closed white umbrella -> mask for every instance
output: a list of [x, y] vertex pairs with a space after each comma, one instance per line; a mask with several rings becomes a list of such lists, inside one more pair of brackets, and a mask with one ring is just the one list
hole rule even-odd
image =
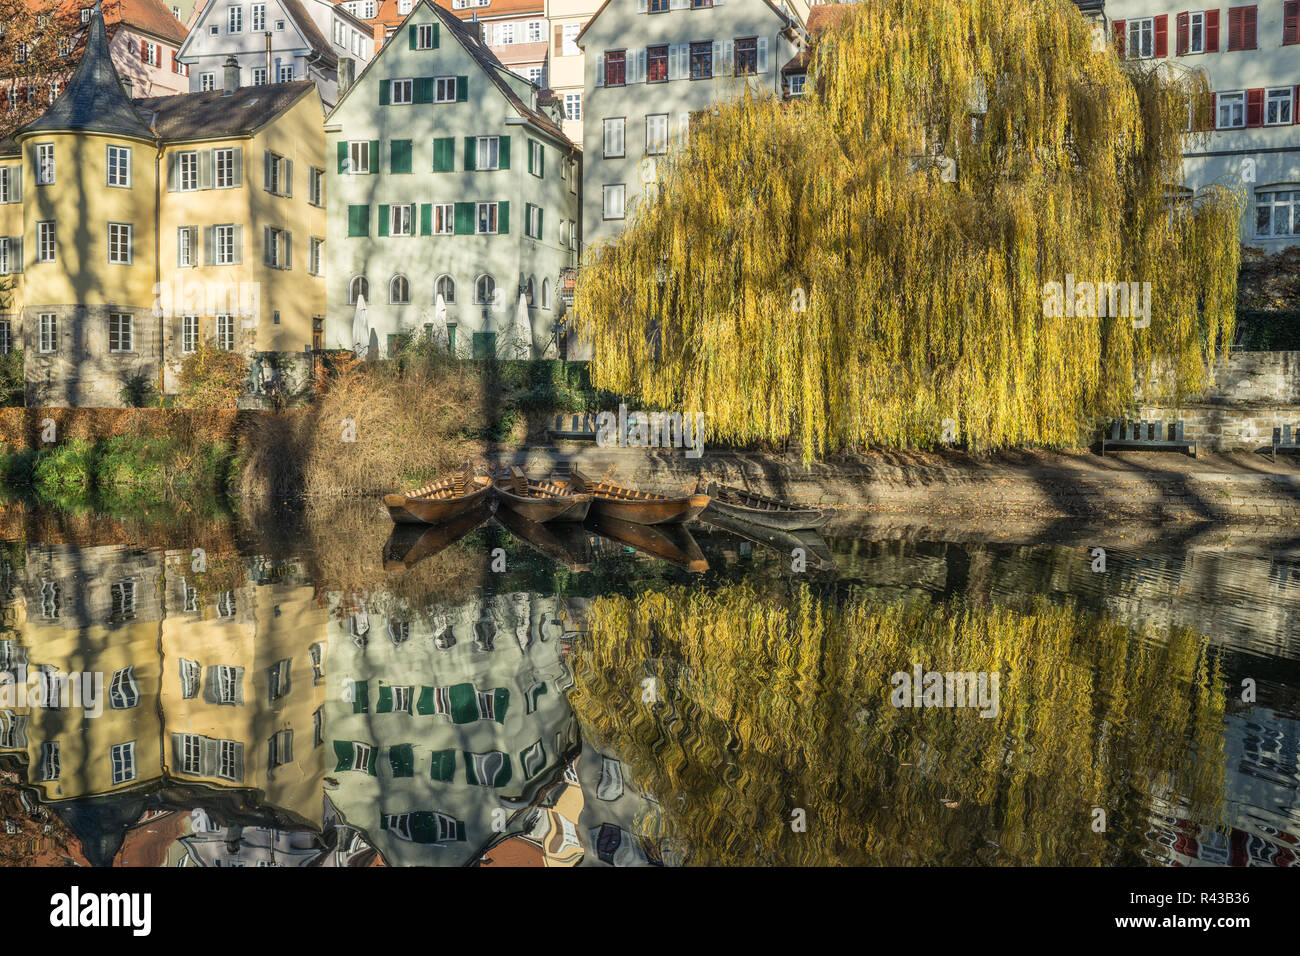
[[440, 292], [436, 297], [432, 327], [432, 339], [434, 343], [446, 348], [449, 340], [446, 304], [443, 296]]
[[514, 329], [516, 353], [518, 358], [525, 359], [530, 358], [532, 347], [532, 331], [526, 295], [521, 293], [518, 302], [515, 317]]
[[367, 308], [364, 295], [359, 295], [357, 299], [352, 333], [354, 341], [354, 349], [356, 356], [360, 359], [365, 359], [368, 350], [369, 332]]

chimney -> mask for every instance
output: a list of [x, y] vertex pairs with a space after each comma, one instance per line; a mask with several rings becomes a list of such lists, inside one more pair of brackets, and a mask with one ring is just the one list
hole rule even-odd
[[338, 61], [337, 86], [338, 84], [338, 96], [342, 97], [352, 85], [355, 79], [355, 60], [349, 57], [341, 57]]
[[223, 95], [228, 96], [233, 95], [239, 87], [239, 81], [240, 69], [238, 61], [234, 55], [228, 57], [224, 64], [224, 80]]

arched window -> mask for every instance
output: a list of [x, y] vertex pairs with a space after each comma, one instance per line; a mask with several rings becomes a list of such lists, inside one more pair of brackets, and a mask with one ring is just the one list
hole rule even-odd
[[409, 287], [409, 282], [406, 277], [399, 274], [392, 277], [389, 286], [389, 304], [409, 304], [410, 300]]
[[496, 284], [494, 278], [490, 275], [480, 275], [476, 281], [475, 288], [475, 304], [488, 305], [492, 304], [496, 291]]
[[450, 305], [454, 304], [455, 300], [455, 283], [452, 277], [444, 274], [437, 279], [435, 283], [434, 291], [436, 303], [437, 296], [441, 295], [445, 304]]
[[545, 309], [551, 309], [550, 294], [549, 279], [544, 279], [542, 284], [541, 299], [541, 307]]
[[351, 280], [348, 287], [348, 305], [355, 305], [359, 297], [363, 296], [369, 299], [369, 292], [368, 281], [365, 276], [358, 275]]
[[533, 277], [529, 276], [526, 282], [525, 289], [525, 293], [526, 301], [529, 307], [533, 306], [535, 302], [535, 281]]

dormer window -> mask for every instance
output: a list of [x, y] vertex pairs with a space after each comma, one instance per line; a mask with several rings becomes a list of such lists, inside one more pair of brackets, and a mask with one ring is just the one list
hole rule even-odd
[[81, 20], [83, 24], [89, 23], [94, 8], [82, 8], [80, 12]]

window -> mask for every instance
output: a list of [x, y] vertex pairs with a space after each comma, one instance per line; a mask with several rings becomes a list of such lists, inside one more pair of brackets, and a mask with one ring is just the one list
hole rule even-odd
[[201, 744], [202, 738], [196, 734], [180, 734], [179, 739], [179, 748], [181, 756], [180, 771], [185, 774], [192, 775], [202, 775]]
[[541, 67], [528, 67], [524, 75], [529, 82], [535, 84], [540, 84], [543, 71]]
[[435, 77], [434, 84], [434, 103], [455, 102], [457, 94], [457, 80], [455, 76]]
[[498, 203], [478, 203], [476, 210], [476, 234], [496, 234], [498, 225]]
[[668, 64], [669, 48], [666, 44], [646, 47], [647, 61], [647, 82], [665, 82], [668, 78]]
[[624, 219], [624, 208], [625, 188], [623, 184], [603, 186], [603, 201], [602, 208], [603, 218], [607, 220]]
[[1126, 57], [1132, 59], [1141, 59], [1150, 58], [1155, 55], [1155, 18], [1150, 17], [1130, 20], [1126, 24], [1127, 30]]
[[541, 296], [541, 307], [547, 309], [551, 309], [549, 279], [544, 278], [542, 283]]
[[268, 769], [272, 769], [292, 762], [292, 729], [286, 729], [278, 732], [270, 737], [268, 743]]
[[322, 705], [313, 712], [313, 748], [321, 746], [324, 740], [323, 736], [324, 718]]
[[56, 313], [42, 313], [39, 317], [39, 339], [38, 348], [41, 353], [54, 353], [57, 348], [57, 326]]
[[390, 81], [390, 103], [396, 105], [413, 104], [413, 79], [396, 79]]
[[240, 180], [239, 173], [237, 166], [236, 150], [232, 148], [225, 148], [215, 150], [215, 188], [232, 188], [238, 185]]
[[526, 213], [525, 230], [527, 236], [534, 239], [541, 239], [543, 218], [542, 209], [538, 206], [531, 204], [525, 204]]
[[178, 189], [182, 191], [189, 191], [198, 189], [199, 173], [198, 165], [199, 161], [197, 150], [178, 153], [177, 162]]
[[[126, 313], [109, 313], [109, 350], [113, 353], [124, 353], [133, 351], [133, 316]], [[128, 581], [114, 586], [115, 590], [121, 586], [123, 592], [129, 599], [129, 615], [134, 617], [135, 587], [134, 582]], [[124, 597], [124, 607], [127, 602]]]
[[413, 204], [394, 204], [389, 206], [389, 213], [390, 225], [389, 232], [392, 237], [404, 237], [412, 235], [413, 213]]
[[198, 343], [198, 317], [193, 315], [182, 316], [182, 354], [190, 354], [196, 351]]
[[712, 7], [712, 0], [691, 0], [691, 5], [692, 9], [700, 9]]
[[58, 741], [48, 741], [42, 743], [41, 758], [41, 780], [46, 781], [58, 780], [61, 772], [60, 753], [60, 745]]
[[215, 80], [213, 72], [204, 72], [200, 74], [200, 82], [201, 90], [206, 92], [215, 90]]
[[659, 155], [667, 152], [668, 144], [668, 114], [655, 114], [646, 116], [646, 143], [645, 152], [649, 155]]
[[52, 185], [55, 181], [55, 157], [53, 144], [39, 144], [36, 148], [37, 161], [36, 180], [37, 185]]
[[292, 196], [292, 161], [270, 151], [264, 151], [264, 188], [273, 195], [285, 197]]
[[670, 7], [669, 0], [649, 0], [648, 7], [649, 13], [654, 14], [667, 12]]
[[712, 43], [708, 41], [704, 42], [690, 43], [689, 51], [690, 79], [711, 78], [713, 74]]
[[434, 204], [432, 211], [432, 231], [434, 235], [450, 235], [454, 233], [454, 204], [447, 203], [445, 204]]
[[610, 51], [605, 54], [605, 71], [604, 82], [606, 86], [624, 86], [626, 81], [626, 53], [623, 49], [615, 51]]
[[215, 264], [220, 265], [236, 264], [235, 248], [235, 225], [219, 225], [214, 227], [215, 247]]
[[[186, 612], [197, 612], [199, 608], [198, 592], [196, 587], [192, 586], [183, 578], [181, 580], [183, 595], [182, 609]], [[197, 344], [198, 326], [197, 316], [193, 325], [195, 340]]]
[[217, 665], [214, 670], [216, 680], [217, 700], [218, 704], [237, 704], [242, 703], [241, 682], [240, 668], [226, 665]]
[[443, 275], [436, 280], [434, 288], [435, 300], [440, 296], [446, 305], [451, 305], [455, 303], [455, 283], [451, 276], [447, 275]]
[[571, 121], [581, 121], [582, 117], [582, 93], [565, 93], [564, 97], [565, 119]]
[[242, 32], [243, 26], [243, 12], [242, 7], [234, 6], [228, 10], [228, 32], [232, 34]]
[[93, 11], [93, 8], [82, 8], [80, 12], [81, 16], [81, 22], [85, 24], [90, 22], [91, 15]]
[[107, 151], [107, 185], [113, 187], [131, 188], [131, 151], [130, 147], [108, 146]]
[[37, 262], [56, 262], [56, 233], [55, 222], [46, 220], [37, 222]]
[[111, 746], [112, 781], [114, 785], [134, 780], [136, 776], [135, 753], [135, 741]]
[[325, 170], [317, 167], [309, 167], [308, 184], [308, 202], [312, 205], [319, 207], [324, 207], [324, 196]]
[[347, 302], [348, 306], [355, 306], [357, 298], [370, 298], [370, 285], [364, 276], [353, 276], [352, 281], [347, 283]]
[[289, 268], [289, 234], [284, 230], [274, 227], [264, 227], [264, 256], [265, 264], [272, 268], [284, 269]]
[[290, 671], [291, 659], [282, 659], [277, 661], [267, 669], [268, 691], [268, 699], [272, 704], [287, 695], [290, 685]]
[[495, 715], [495, 693], [492, 691], [476, 691], [476, 700], [479, 719], [494, 719]]
[[177, 264], [179, 268], [188, 268], [196, 265], [197, 227], [191, 226], [178, 227]]
[[475, 287], [475, 304], [488, 305], [492, 303], [494, 299], [496, 291], [496, 284], [494, 278], [490, 275], [482, 275], [476, 280]]
[[61, 598], [60, 587], [57, 582], [47, 580], [42, 583], [41, 592], [41, 600], [42, 616], [47, 619], [59, 619], [61, 606]]
[[1262, 238], [1288, 236], [1300, 234], [1300, 190], [1260, 190], [1256, 197], [1256, 236]]
[[499, 168], [499, 137], [495, 136], [477, 137], [477, 156], [475, 169], [480, 170], [494, 170]]
[[538, 141], [530, 140], [530, 157], [529, 170], [534, 176], [542, 177], [544, 172], [544, 146]]
[[406, 277], [400, 275], [396, 275], [390, 280], [389, 291], [389, 304], [409, 304], [410, 300], [409, 287], [409, 282]]
[[[234, 316], [229, 314], [217, 314], [215, 318], [216, 338], [215, 345], [219, 350], [234, 351]], [[219, 617], [228, 617], [233, 616], [234, 604], [232, 594], [228, 602], [219, 601], [218, 611]], [[222, 594], [223, 598], [230, 592], [226, 592]]]
[[222, 778], [234, 781], [242, 780], [243, 774], [243, 746], [242, 742], [224, 739], [219, 741], [219, 762], [217, 775]]
[[253, 67], [251, 71], [252, 83], [253, 87], [267, 85], [268, 81], [268, 71], [266, 67]]
[[1217, 128], [1221, 129], [1230, 128], [1244, 128], [1246, 120], [1246, 95], [1244, 91], [1221, 93], [1217, 95]]
[[1228, 51], [1253, 50], [1257, 48], [1256, 38], [1257, 20], [1257, 7], [1252, 5], [1232, 8], [1228, 8]]
[[578, 46], [576, 42], [577, 37], [583, 25], [570, 23], [563, 26], [561, 38], [562, 36], [561, 56], [573, 56], [580, 55], [582, 51]]
[[0, 167], [0, 204], [15, 202], [17, 195], [15, 184], [20, 174], [21, 167], [15, 166]]
[[1266, 93], [1265, 108], [1265, 125], [1291, 125], [1293, 121], [1293, 107], [1294, 87], [1288, 87], [1279, 89], [1268, 89]]
[[527, 23], [527, 34], [528, 42], [541, 42], [543, 38], [544, 21], [538, 20], [532, 20]]
[[108, 227], [108, 261], [113, 264], [132, 264], [132, 234], [133, 228], [131, 224], [109, 222]]
[[141, 58], [143, 62], [155, 67], [160, 66], [159, 46], [155, 43], [150, 41], [141, 40]]
[[758, 43], [757, 38], [736, 39], [734, 46], [734, 70], [736, 76], [756, 73], [758, 68]]
[[309, 254], [308, 271], [310, 275], [317, 276], [322, 275], [323, 261], [323, 240], [312, 236], [309, 240]]
[[360, 174], [368, 174], [371, 170], [370, 164], [371, 160], [368, 141], [351, 141], [349, 145], [349, 160], [350, 172]]
[[806, 74], [802, 73], [796, 73], [789, 76], [787, 80], [787, 93], [792, 96], [804, 94], [806, 89]]
[[1205, 52], [1206, 30], [1206, 15], [1204, 11], [1191, 12], [1188, 16], [1186, 53], [1197, 54]]
[[325, 645], [321, 642], [315, 642], [308, 647], [310, 665], [311, 665], [313, 673], [313, 682], [318, 683], [324, 678], [325, 674], [323, 665], [323, 661], [325, 652]]
[[114, 709], [128, 709], [137, 705], [139, 701], [139, 689], [133, 673], [133, 665], [114, 672], [110, 683], [109, 692], [110, 706]]
[[416, 48], [419, 50], [428, 50], [434, 48], [434, 31], [433, 24], [420, 24], [417, 29], [417, 43]]
[[[0, 355], [8, 355], [12, 350], [12, 326], [9, 319], [0, 319]], [[0, 242], [0, 269], [3, 269], [3, 261], [5, 253], [4, 244]]]
[[605, 158], [616, 158], [625, 156], [624, 142], [625, 120], [621, 117], [608, 118], [603, 121], [604, 139], [604, 147], [603, 154]]
[[506, 23], [500, 25], [498, 31], [498, 45], [509, 45], [515, 43], [515, 23]]
[[179, 661], [179, 673], [182, 695], [183, 699], [193, 699], [198, 696], [200, 688], [200, 664], [195, 661], [182, 658]]

